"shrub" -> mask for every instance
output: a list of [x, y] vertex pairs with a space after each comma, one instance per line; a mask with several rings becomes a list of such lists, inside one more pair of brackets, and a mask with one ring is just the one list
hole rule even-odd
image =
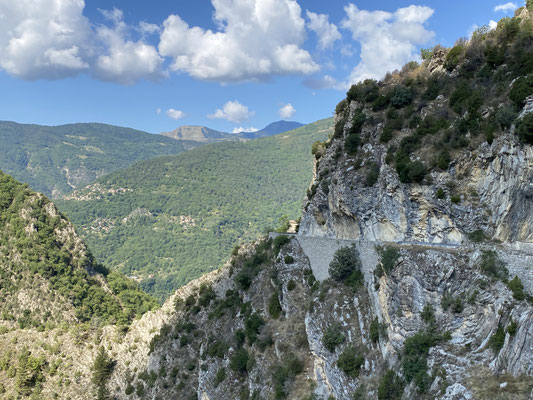
[[107, 398], [106, 385], [107, 380], [110, 378], [112, 371], [114, 367], [114, 363], [108, 356], [103, 347], [100, 347], [97, 355], [93, 363], [92, 370], [92, 382], [96, 385], [97, 389], [97, 396], [98, 400], [102, 400]]
[[524, 287], [519, 277], [515, 276], [512, 280], [508, 282], [508, 286], [511, 291], [513, 292], [513, 296], [516, 300], [520, 301], [524, 300], [526, 296], [525, 297]]
[[287, 286], [287, 290], [290, 291], [294, 290], [296, 288], [296, 284], [294, 280], [292, 279], [288, 281]]
[[432, 379], [427, 375], [427, 360], [430, 348], [438, 344], [439, 342], [448, 338], [446, 335], [440, 336], [432, 329], [424, 332], [420, 332], [406, 339], [404, 344], [404, 348], [401, 355], [401, 365], [404, 376], [407, 383], [413, 381], [421, 393], [426, 392]]
[[487, 251], [483, 251], [483, 252], [479, 266], [482, 271], [483, 272], [490, 277], [504, 281], [506, 281], [508, 276], [508, 271], [503, 262], [498, 256], [496, 252], [492, 250]]
[[286, 264], [288, 265], [294, 263], [294, 258], [292, 256], [288, 255], [287, 254], [284, 258], [285, 265]]
[[462, 312], [464, 310], [464, 306], [461, 297], [456, 297], [453, 303], [452, 310], [453, 312], [458, 314]]
[[393, 114], [392, 118], [388, 119], [383, 129], [383, 131], [380, 137], [380, 141], [383, 143], [387, 143], [392, 139], [394, 131], [398, 131], [402, 129], [404, 121], [403, 117]]
[[346, 99], [342, 99], [337, 105], [335, 109], [335, 113], [338, 114], [339, 114], [343, 113], [348, 105], [347, 101]]
[[380, 326], [377, 316], [371, 323], [369, 329], [369, 334], [370, 338], [373, 343], [377, 343], [379, 341], [380, 333]]
[[439, 199], [444, 199], [445, 197], [445, 193], [443, 189], [442, 188], [438, 188], [436, 192], [436, 197]]
[[462, 81], [457, 84], [455, 89], [451, 94], [449, 102], [450, 106], [455, 112], [460, 114], [464, 111], [466, 103], [472, 93], [470, 86], [467, 81]]
[[429, 303], [426, 303], [423, 310], [421, 314], [421, 318], [428, 324], [431, 324], [435, 322], [435, 316], [433, 308]]
[[437, 167], [441, 170], [446, 171], [448, 168], [451, 158], [448, 149], [444, 148], [440, 152], [437, 159]]
[[325, 348], [331, 352], [335, 352], [335, 347], [345, 341], [345, 337], [342, 331], [341, 325], [338, 323], [334, 323], [327, 328], [323, 335], [323, 344]]
[[457, 45], [452, 48], [448, 53], [445, 60], [444, 67], [449, 71], [451, 71], [455, 69], [459, 63], [460, 62], [460, 58], [463, 53], [464, 49], [464, 47], [460, 45]]
[[208, 306], [211, 301], [215, 299], [216, 299], [216, 294], [214, 290], [211, 285], [202, 284], [199, 290], [199, 295], [198, 303], [199, 305], [204, 307]]
[[279, 318], [282, 312], [282, 310], [277, 293], [274, 293], [270, 298], [268, 305], [268, 311], [270, 316], [275, 319]]
[[359, 145], [360, 145], [360, 139], [359, 135], [355, 133], [348, 134], [345, 140], [345, 150], [348, 154], [352, 154], [352, 155], [357, 153]]
[[338, 368], [342, 370], [345, 374], [353, 378], [358, 377], [360, 370], [364, 363], [364, 359], [361, 355], [357, 356], [356, 350], [353, 346], [349, 346], [343, 350], [337, 361]]
[[241, 347], [235, 351], [230, 360], [230, 367], [233, 371], [243, 373], [247, 371], [247, 366], [249, 359], [249, 355], [246, 349]]
[[518, 109], [520, 109], [524, 106], [526, 98], [533, 93], [533, 75], [526, 77], [520, 77], [514, 82], [512, 87], [509, 93], [510, 98]]
[[246, 338], [247, 337], [250, 344], [253, 344], [256, 340], [259, 333], [265, 322], [258, 313], [254, 313], [247, 317], [244, 322]]
[[222, 367], [217, 372], [215, 376], [214, 382], [214, 386], [217, 387], [221, 382], [225, 380], [226, 376], [226, 369]]
[[389, 274], [394, 268], [398, 259], [399, 259], [400, 255], [399, 251], [395, 247], [388, 246], [380, 251], [381, 259], [381, 263], [384, 270]]
[[234, 335], [237, 348], [240, 348], [244, 344], [246, 336], [246, 335], [244, 331], [245, 330], [240, 329], [236, 330], [235, 335]]
[[404, 388], [404, 384], [401, 378], [398, 376], [392, 370], [388, 370], [381, 378], [379, 382], [378, 389], [378, 400], [401, 400], [402, 398]]
[[516, 118], [517, 114], [513, 110], [511, 107], [502, 107], [498, 109], [498, 110], [495, 117], [496, 119], [496, 123], [503, 129], [509, 129]]
[[444, 129], [447, 129], [450, 125], [447, 119], [443, 117], [438, 118], [432, 115], [428, 115], [421, 121], [416, 131], [417, 135], [423, 136], [426, 135], [431, 135], [435, 134]]
[[461, 198], [460, 195], [455, 194], [450, 197], [450, 201], [455, 204], [459, 204], [461, 202]]
[[516, 126], [516, 133], [519, 137], [524, 143], [533, 144], [533, 113], [527, 114], [519, 120]]
[[334, 138], [339, 138], [343, 136], [344, 132], [344, 127], [346, 122], [344, 118], [340, 118], [335, 124], [334, 131]]
[[446, 293], [442, 296], [441, 301], [441, 306], [444, 311], [448, 310], [453, 304], [454, 302], [454, 298], [450, 295]]
[[344, 281], [351, 273], [355, 271], [359, 271], [361, 267], [361, 261], [359, 257], [359, 254], [354, 245], [351, 247], [343, 247], [336, 251], [335, 255], [329, 266], [328, 270], [330, 275], [334, 280], [339, 281]]
[[225, 355], [229, 348], [228, 344], [225, 341], [221, 340], [217, 340], [208, 346], [207, 353], [210, 357], [215, 357], [215, 356], [221, 359], [223, 359]]
[[[33, 393], [35, 396], [34, 388], [40, 386], [41, 382], [44, 381], [43, 370], [46, 364], [46, 360], [42, 357], [34, 357], [28, 349], [24, 348], [18, 358], [18, 363], [15, 374], [14, 373], [17, 398], [30, 395]], [[106, 374], [101, 383], [93, 381], [98, 386], [98, 400], [102, 399], [105, 394], [105, 383], [108, 378]], [[12, 377], [9, 372], [8, 370], [8, 377]]]
[[274, 399], [282, 399], [286, 398], [286, 394], [285, 389], [289, 380], [292, 379], [303, 371], [303, 363], [292, 353], [284, 358], [283, 362], [276, 365], [272, 370], [272, 378], [274, 389]]
[[361, 131], [364, 124], [366, 120], [366, 116], [363, 111], [359, 109], [355, 113], [352, 120], [352, 126], [350, 130], [350, 134], [359, 134]]
[[276, 256], [278, 255], [281, 248], [285, 245], [290, 242], [291, 238], [289, 236], [285, 235], [279, 235], [274, 238], [273, 242], [273, 246], [274, 252]]
[[372, 110], [375, 111], [379, 111], [384, 109], [389, 103], [389, 101], [386, 96], [380, 95], [372, 102]]
[[371, 187], [375, 185], [377, 183], [379, 176], [380, 172], [380, 168], [378, 164], [375, 162], [373, 162], [368, 165], [368, 170], [365, 179], [365, 183], [367, 187]]
[[344, 284], [347, 286], [351, 288], [355, 291], [357, 289], [361, 286], [362, 286], [363, 280], [363, 275], [361, 271], [354, 271], [345, 279]]
[[391, 91], [390, 96], [390, 103], [393, 107], [397, 108], [401, 108], [411, 104], [414, 96], [412, 90], [402, 85], [398, 85]]
[[469, 240], [475, 243], [479, 243], [484, 242], [487, 238], [487, 237], [482, 229], [478, 229], [468, 234], [468, 236]]
[[495, 354], [498, 354], [502, 347], [503, 347], [505, 340], [505, 332], [503, 327], [499, 326], [495, 333], [491, 336], [488, 343], [489, 347], [493, 350]]

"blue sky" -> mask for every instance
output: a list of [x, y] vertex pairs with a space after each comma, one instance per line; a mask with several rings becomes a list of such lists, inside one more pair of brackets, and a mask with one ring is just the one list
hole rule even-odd
[[0, 0], [0, 83], [3, 94], [0, 99], [0, 119], [20, 122], [53, 125], [76, 122], [100, 122], [131, 127], [155, 133], [171, 130], [181, 125], [203, 125], [230, 132], [239, 128], [261, 128], [274, 120], [285, 119], [308, 123], [330, 116], [349, 84], [367, 77], [380, 78], [387, 70], [397, 68], [418, 55], [420, 47], [431, 47], [438, 43], [450, 47], [457, 38], [467, 36], [474, 27], [512, 15], [515, 8], [525, 1], [457, 0], [398, 1], [248, 0], [177, 1], [163, 0], [40, 0], [14, 1]]

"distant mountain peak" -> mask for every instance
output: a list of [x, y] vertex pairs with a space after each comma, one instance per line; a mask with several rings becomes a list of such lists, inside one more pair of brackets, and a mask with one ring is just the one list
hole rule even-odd
[[298, 128], [305, 125], [301, 123], [292, 121], [279, 120], [271, 123], [261, 130], [253, 131], [245, 131], [237, 133], [231, 133], [218, 131], [204, 126], [187, 125], [181, 126], [172, 131], [160, 133], [162, 135], [178, 140], [187, 140], [205, 143], [218, 142], [232, 140], [248, 140], [275, 135]]

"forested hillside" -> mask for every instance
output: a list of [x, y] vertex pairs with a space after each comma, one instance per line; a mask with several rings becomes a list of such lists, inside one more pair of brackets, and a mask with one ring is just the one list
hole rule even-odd
[[58, 197], [69, 192], [78, 187], [82, 187], [101, 176], [130, 165], [134, 162], [160, 156], [177, 154], [200, 144], [195, 142], [185, 141], [179, 142], [169, 138], [132, 129], [96, 123], [55, 126], [47, 126], [20, 124], [14, 122], [0, 121], [0, 169], [21, 181], [29, 184], [32, 188], [49, 196]]
[[2, 300], [0, 307], [1, 319], [16, 322], [21, 328], [28, 327], [43, 329], [67, 321], [87, 322], [95, 318], [102, 321], [126, 324], [137, 315], [141, 315], [157, 305], [149, 296], [139, 290], [136, 284], [115, 272], [111, 272], [94, 261], [93, 257], [83, 242], [76, 234], [73, 225], [63, 217], [46, 197], [32, 190], [0, 171], [0, 293]]
[[297, 218], [300, 212], [302, 199], [312, 175], [312, 162], [311, 145], [316, 141], [326, 139], [332, 131], [333, 119], [326, 119], [283, 134], [244, 143], [230, 142], [203, 146], [175, 157], [164, 157], [139, 163], [103, 178], [57, 203], [60, 209], [70, 217], [88, 243], [99, 261], [141, 281], [141, 286], [147, 291], [163, 298], [188, 281], [221, 265], [236, 244], [254, 239], [267, 228], [277, 226], [282, 216]]

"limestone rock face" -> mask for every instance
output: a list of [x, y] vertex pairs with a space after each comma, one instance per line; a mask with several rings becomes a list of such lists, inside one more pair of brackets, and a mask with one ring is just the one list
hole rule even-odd
[[[368, 240], [388, 242], [422, 242], [452, 244], [460, 244], [466, 241], [469, 233], [480, 229], [489, 237], [504, 242], [533, 242], [533, 147], [521, 143], [511, 132], [498, 138], [490, 145], [485, 142], [474, 149], [465, 150], [455, 158], [446, 172], [431, 172], [432, 183], [423, 185], [401, 183], [395, 170], [385, 162], [387, 148], [378, 141], [380, 126], [364, 127], [364, 134], [371, 138], [363, 149], [368, 156], [363, 163], [375, 162], [379, 167], [379, 178], [372, 187], [366, 186], [364, 180], [365, 163], [354, 169], [354, 159], [343, 153], [340, 140], [332, 140], [329, 150], [320, 160], [315, 179], [316, 193], [311, 200], [307, 200], [300, 227], [299, 235], [349, 239], [364, 238]], [[354, 101], [350, 107], [349, 122], [357, 105]], [[459, 197], [451, 201], [451, 184]], [[436, 195], [439, 189], [443, 190], [443, 199]]]

